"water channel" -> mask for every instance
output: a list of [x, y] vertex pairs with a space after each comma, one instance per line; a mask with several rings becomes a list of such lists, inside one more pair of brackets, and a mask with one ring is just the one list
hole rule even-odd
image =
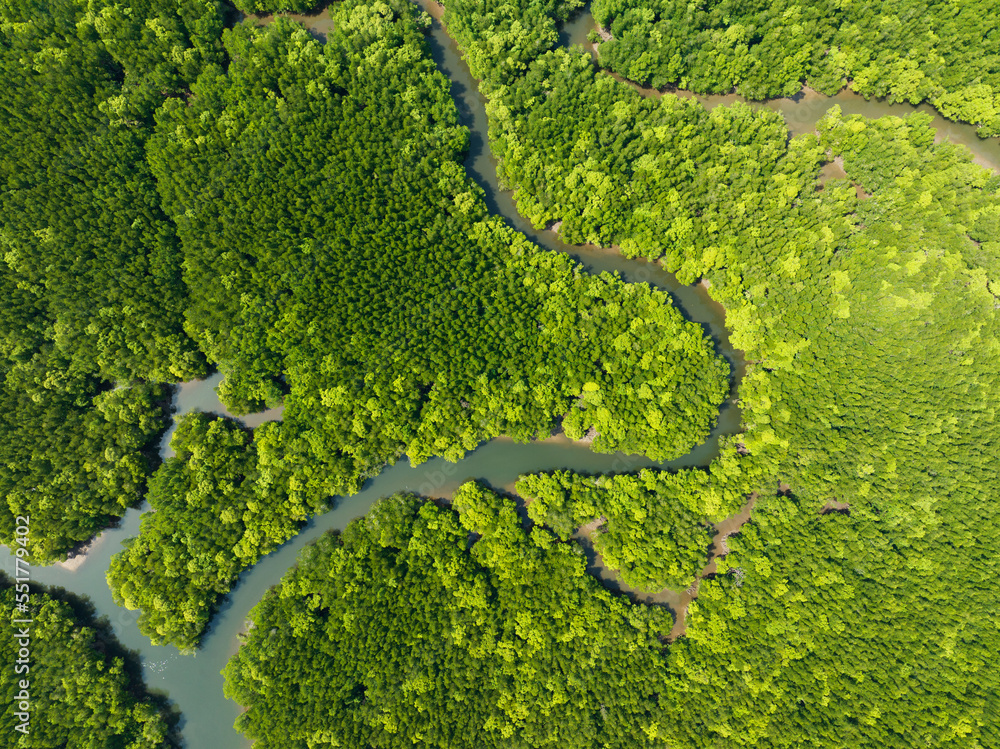
[[[845, 89], [830, 97], [807, 88], [794, 96], [761, 101], [750, 101], [736, 94], [703, 95], [681, 90], [669, 92], [685, 98], [696, 98], [710, 109], [720, 105], [729, 105], [739, 100], [757, 109], [765, 108], [782, 113], [792, 136], [813, 131], [816, 123], [835, 104], [840, 106], [844, 115], [860, 115], [873, 119], [888, 116], [902, 117], [917, 112], [931, 116], [937, 141], [946, 140], [966, 146], [972, 153], [974, 162], [995, 171], [1000, 171], [1000, 138], [980, 139], [976, 133], [975, 127], [945, 119], [929, 104], [913, 105], [876, 99], [867, 100], [849, 89]], [[588, 6], [561, 29], [560, 44], [569, 47], [577, 46], [597, 60], [596, 46], [588, 40], [589, 34], [598, 28]], [[663, 92], [637, 85], [611, 73], [607, 73], [648, 97], [662, 97]]]
[[[487, 443], [456, 464], [437, 459], [413, 468], [405, 461], [387, 469], [356, 495], [341, 499], [335, 509], [311, 521], [299, 535], [246, 572], [217, 615], [196, 656], [181, 655], [173, 646], [153, 646], [136, 628], [138, 614], [115, 606], [105, 579], [111, 556], [120, 550], [123, 541], [137, 534], [142, 508], [129, 511], [118, 526], [101, 534], [81, 563], [32, 569], [33, 582], [61, 587], [90, 598], [100, 616], [106, 616], [122, 645], [139, 653], [148, 688], [167, 695], [182, 713], [181, 732], [188, 749], [243, 749], [249, 745], [232, 727], [240, 708], [223, 697], [221, 669], [238, 647], [238, 636], [253, 605], [294, 564], [299, 550], [332, 528], [343, 528], [349, 521], [364, 514], [376, 499], [404, 489], [432, 496], [449, 496], [463, 480], [480, 477], [499, 489], [509, 489], [521, 473], [565, 468], [596, 473], [632, 471], [647, 466], [672, 467], [706, 465], [717, 453], [717, 436], [737, 432], [740, 420], [739, 410], [731, 401], [724, 406], [712, 438], [682, 458], [662, 465], [639, 456], [594, 454], [587, 446], [559, 437], [522, 446], [502, 438]], [[732, 349], [724, 325], [724, 310], [709, 297], [704, 286], [681, 286], [673, 276], [653, 264], [627, 259], [610, 250], [565, 245], [550, 231], [536, 231], [518, 213], [509, 193], [498, 190], [495, 164], [487, 144], [487, 124], [483, 98], [451, 39], [436, 19], [428, 39], [435, 62], [452, 83], [451, 89], [463, 123], [471, 130], [471, 147], [465, 166], [485, 191], [489, 208], [543, 247], [572, 254], [592, 271], [612, 271], [633, 282], [648, 282], [669, 291], [688, 319], [701, 323], [734, 367], [734, 389], [744, 365], [740, 353]], [[932, 109], [865, 100], [847, 91], [830, 98], [804, 91], [798, 97], [754, 104], [782, 111], [793, 134], [810, 130], [830, 105], [838, 102], [845, 112], [874, 117]], [[939, 137], [968, 145], [978, 162], [995, 168], [1000, 162], [1000, 141], [980, 141], [972, 127], [952, 123], [934, 116]], [[205, 380], [180, 386], [174, 398], [177, 415], [194, 409], [225, 414], [214, 390], [220, 375]], [[564, 28], [563, 43], [590, 45], [585, 36], [595, 25], [586, 11]], [[295, 16], [322, 38], [331, 25], [326, 11], [310, 16]], [[280, 416], [280, 409], [245, 418], [249, 427]], [[738, 97], [703, 97], [708, 107], [731, 102]], [[438, 20], [441, 8], [430, 0], [421, 3]], [[5, 569], [12, 570], [13, 563], [6, 549], [0, 549]], [[169, 432], [164, 440], [163, 455], [169, 456]]]

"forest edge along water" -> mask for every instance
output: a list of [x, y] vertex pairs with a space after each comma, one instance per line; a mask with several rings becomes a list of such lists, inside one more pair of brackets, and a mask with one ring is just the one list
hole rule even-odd
[[[782, 113], [791, 136], [814, 131], [816, 122], [834, 105], [839, 105], [845, 116], [858, 114], [872, 119], [888, 116], [900, 117], [919, 112], [932, 117], [931, 127], [936, 131], [935, 142], [946, 140], [963, 145], [971, 151], [974, 163], [1000, 173], [1000, 138], [979, 138], [975, 126], [945, 119], [929, 104], [914, 105], [874, 98], [867, 99], [851, 90], [849, 86], [831, 97], [805, 86], [794, 96], [760, 100], [751, 100], [735, 93], [705, 95], [682, 89], [670, 89], [660, 90], [641, 86], [613, 72], [602, 69], [602, 73], [628, 85], [645, 97], [656, 98], [668, 93], [684, 98], [695, 98], [708, 108], [741, 102], [757, 109], [767, 108]], [[591, 56], [598, 66], [597, 45], [589, 40], [590, 33], [595, 30], [606, 40], [611, 38], [610, 33], [600, 28], [591, 14], [589, 3], [563, 27], [559, 39], [561, 46], [568, 47], [578, 46]], [[431, 0], [423, 0], [420, 4], [436, 4]]]
[[[706, 285], [684, 286], [656, 264], [624, 258], [611, 249], [565, 245], [553, 231], [536, 230], [519, 215], [510, 194], [498, 190], [495, 164], [489, 151], [484, 101], [457, 48], [437, 20], [427, 38], [437, 67], [451, 80], [451, 90], [463, 124], [470, 129], [470, 148], [465, 165], [484, 190], [489, 208], [541, 246], [573, 255], [590, 270], [618, 272], [627, 281], [649, 283], [668, 291], [687, 318], [704, 324], [733, 367], [733, 390], [710, 440], [683, 457], [664, 465], [635, 455], [593, 453], [588, 447], [559, 436], [525, 445], [499, 438], [483, 445], [455, 464], [437, 458], [415, 467], [404, 460], [384, 470], [357, 494], [339, 501], [331, 511], [310, 521], [300, 534], [247, 571], [222, 605], [195, 656], [184, 656], [171, 646], [153, 646], [137, 629], [138, 613], [115, 606], [105, 579], [111, 556], [121, 550], [123, 541], [137, 535], [142, 508], [130, 510], [116, 527], [103, 532], [72, 566], [33, 567], [33, 582], [60, 587], [90, 598], [99, 616], [106, 617], [123, 646], [140, 654], [147, 686], [171, 699], [182, 715], [180, 729], [187, 748], [234, 749], [250, 745], [232, 726], [241, 708], [223, 697], [221, 669], [236, 650], [249, 611], [296, 561], [298, 552], [330, 529], [340, 528], [365, 513], [378, 498], [403, 490], [435, 497], [448, 497], [465, 479], [478, 478], [508, 492], [520, 474], [561, 468], [590, 473], [620, 473], [647, 467], [673, 468], [708, 464], [716, 453], [718, 436], [739, 431], [740, 413], [733, 399], [744, 365], [741, 353], [732, 349], [724, 324], [726, 311], [712, 299]], [[876, 117], [922, 112], [932, 114], [938, 137], [970, 147], [978, 163], [995, 170], [1000, 163], [1000, 141], [979, 139], [973, 127], [940, 119], [930, 107], [867, 101], [847, 90], [829, 98], [806, 90], [793, 98], [751, 103], [783, 112], [791, 134], [808, 132], [831, 105], [839, 104], [845, 113]], [[221, 375], [179, 386], [175, 395], [176, 416], [195, 409], [226, 414], [214, 391]], [[712, 574], [714, 558], [725, 551], [725, 538], [738, 531], [752, 510], [752, 498], [739, 514], [717, 525], [708, 563], [697, 578]], [[655, 594], [632, 593], [634, 600], [667, 605], [680, 612], [697, 592], [697, 580], [686, 591]], [[564, 27], [562, 43], [576, 44], [595, 26], [588, 12], [583, 12]], [[324, 9], [316, 14], [292, 16], [322, 41], [330, 27], [330, 17]], [[589, 568], [610, 587], [628, 593], [594, 556]], [[242, 419], [250, 427], [282, 415], [278, 409]], [[697, 97], [711, 107], [736, 101], [737, 96]], [[438, 20], [442, 6], [426, 0], [420, 5]], [[165, 435], [161, 455], [168, 456], [170, 431]], [[683, 619], [679, 614], [673, 637], [683, 632]], [[587, 526], [577, 536], [588, 542]]]

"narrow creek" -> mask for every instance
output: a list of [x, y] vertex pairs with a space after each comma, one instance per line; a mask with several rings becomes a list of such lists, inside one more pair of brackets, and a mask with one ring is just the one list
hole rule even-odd
[[[739, 410], [731, 401], [724, 406], [711, 438], [680, 459], [662, 464], [638, 456], [592, 453], [588, 446], [560, 437], [523, 446], [503, 438], [486, 443], [455, 464], [437, 458], [414, 468], [405, 460], [385, 470], [358, 494], [340, 500], [332, 511], [312, 520], [299, 535], [246, 572], [217, 615], [196, 656], [183, 656], [173, 646], [153, 646], [137, 629], [138, 614], [115, 606], [105, 579], [111, 556], [122, 548], [122, 542], [138, 533], [140, 516], [146, 507], [129, 511], [118, 526], [101, 534], [85, 557], [76, 564], [31, 569], [33, 582], [61, 587], [91, 599], [99, 616], [106, 616], [121, 644], [139, 654], [148, 688], [166, 695], [182, 713], [181, 732], [188, 749], [243, 749], [250, 744], [232, 728], [241, 708], [224, 698], [221, 670], [238, 646], [238, 636], [252, 607], [295, 561], [300, 550], [328, 531], [340, 528], [365, 513], [379, 497], [405, 490], [436, 497], [449, 496], [460, 483], [470, 478], [483, 479], [495, 488], [511, 490], [519, 474], [560, 468], [593, 473], [624, 472], [646, 467], [676, 468], [707, 465], [717, 454], [718, 436], [739, 431]], [[701, 286], [685, 286], [654, 264], [624, 258], [610, 250], [564, 245], [552, 232], [535, 230], [518, 213], [510, 195], [497, 187], [496, 166], [488, 148], [485, 103], [455, 44], [436, 20], [428, 37], [437, 67], [449, 78], [462, 123], [470, 129], [471, 145], [465, 167], [484, 190], [489, 208], [540, 245], [575, 256], [592, 272], [611, 271], [632, 282], [648, 282], [669, 292], [688, 319], [702, 324], [732, 365], [734, 390], [743, 371], [743, 356], [732, 348], [724, 324], [724, 311]], [[808, 96], [759, 106], [774, 106], [784, 113], [793, 133], [809, 129], [832, 102], [840, 103], [845, 111], [877, 116], [915, 111], [912, 106], [883, 104], [840, 96], [818, 100]], [[177, 416], [194, 409], [224, 414], [214, 390], [219, 375], [180, 386], [174, 399]], [[1000, 144], [978, 140], [973, 128], [939, 120], [939, 135], [969, 145], [985, 163], [1000, 164]], [[566, 25], [563, 41], [578, 43], [594, 25], [588, 12]], [[695, 593], [691, 589], [680, 594], [638, 595], [637, 599], [665, 603], [677, 611]], [[331, 26], [326, 11], [308, 16], [294, 16], [322, 39]], [[738, 516], [717, 529], [716, 547], [747, 518]], [[616, 576], [593, 559], [592, 570], [614, 589]], [[249, 427], [281, 416], [279, 409], [244, 419]], [[8, 549], [0, 549], [5, 569], [14, 567]], [[427, 11], [441, 10], [430, 0], [423, 0]], [[705, 100], [710, 107], [728, 101], [722, 96], [719, 101]], [[169, 432], [164, 440], [163, 455], [168, 455]]]
[[[742, 102], [756, 109], [770, 109], [782, 114], [792, 136], [813, 131], [817, 122], [833, 105], [839, 105], [844, 115], [860, 115], [872, 119], [888, 116], [902, 117], [917, 112], [929, 115], [932, 119], [931, 126], [936, 130], [936, 141], [948, 140], [966, 146], [971, 152], [975, 163], [1000, 173], [1000, 138], [981, 139], [976, 133], [975, 127], [945, 119], [929, 104], [890, 103], [882, 99], [866, 99], [847, 87], [831, 97], [805, 87], [796, 96], [757, 101], [753, 101], [734, 93], [705, 95], [683, 90], [673, 90], [668, 92], [686, 98], [695, 98], [708, 108]], [[598, 29], [588, 3], [583, 10], [562, 27], [559, 40], [561, 45], [567, 47], [578, 46], [597, 60], [596, 45], [588, 40], [589, 33]], [[664, 92], [638, 85], [616, 74], [603, 71], [645, 96], [654, 98], [662, 96]]]

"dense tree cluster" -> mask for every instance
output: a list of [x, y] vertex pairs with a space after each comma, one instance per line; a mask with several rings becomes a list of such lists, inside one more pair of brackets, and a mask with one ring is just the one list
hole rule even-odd
[[321, 0], [233, 0], [233, 5], [245, 14], [269, 14], [289, 12], [294, 13], [303, 13], [311, 11], [322, 4]]
[[565, 21], [584, 4], [582, 0], [511, 0], [507, 2], [496, 2], [492, 0], [448, 0], [445, 4], [444, 21], [450, 33], [462, 46], [464, 56], [473, 74], [489, 87], [523, 75], [532, 61], [542, 53], [552, 48], [558, 42], [558, 24]]
[[16, 516], [31, 517], [31, 532], [28, 542], [34, 563], [46, 563], [63, 557], [141, 500], [147, 476], [157, 458], [151, 451], [167, 423], [163, 417], [165, 389], [160, 386], [132, 385], [100, 391], [96, 382], [84, 379], [44, 388], [23, 380], [23, 369], [9, 369], [0, 396], [0, 495], [5, 499], [0, 517], [0, 538], [10, 544], [15, 537]]
[[[67, 598], [61, 592], [32, 587], [30, 593], [31, 614], [19, 614], [14, 604], [27, 593], [6, 576], [0, 576], [0, 607], [4, 613], [4, 636], [0, 641], [0, 695], [4, 696], [0, 722], [7, 747], [85, 749], [104, 746], [108, 749], [158, 749], [175, 746], [165, 710], [146, 694], [140, 678], [133, 675], [120, 654], [121, 649], [106, 622], [95, 622], [85, 601]], [[21, 645], [14, 634], [25, 628], [14, 619], [29, 619], [29, 672], [15, 673]], [[16, 696], [21, 692], [21, 680], [27, 681], [30, 707], [27, 735], [15, 729], [24, 723]]]
[[[3, 331], [17, 363], [24, 363], [47, 341], [74, 369], [115, 380], [139, 377], [170, 381], [203, 373], [202, 358], [182, 329], [185, 291], [181, 278], [181, 259], [171, 222], [164, 216], [145, 155], [152, 106], [167, 95], [183, 96], [186, 74], [193, 75], [205, 57], [189, 47], [175, 12], [171, 29], [152, 9], [110, 7], [88, 14], [85, 4], [62, 0], [40, 3], [4, 3], [0, 39], [0, 69], [7, 84], [0, 95], [0, 131], [10, 147], [0, 157], [0, 232], [4, 250], [0, 270], [30, 308], [26, 330], [15, 317]], [[147, 28], [143, 34], [134, 28], [146, 19], [160, 21], [162, 41]], [[184, 57], [180, 71], [173, 58]], [[175, 56], [168, 43], [179, 45]]]
[[[666, 253], [681, 258], [697, 235], [717, 236], [729, 224], [746, 225], [756, 220], [750, 206], [782, 178], [779, 162], [786, 154], [787, 127], [778, 112], [751, 110], [748, 106], [718, 107], [709, 112], [695, 100], [670, 96], [649, 100], [606, 75], [597, 74], [588, 56], [558, 50], [544, 54], [518, 82], [498, 89], [489, 104], [491, 146], [499, 159], [498, 178], [513, 191], [520, 211], [538, 227], [560, 220], [560, 232], [567, 241], [620, 245], [624, 254], [657, 258]], [[683, 273], [682, 280], [690, 282], [696, 277]]]
[[586, 571], [585, 559], [578, 546], [563, 543], [541, 527], [525, 533], [513, 502], [470, 482], [457, 491], [453, 510], [404, 494], [385, 499], [338, 536], [330, 534], [303, 552], [300, 561], [251, 613], [252, 626], [241, 649], [225, 669], [227, 694], [248, 708], [237, 724], [262, 749], [294, 749], [321, 744], [337, 746], [408, 747], [415, 743], [451, 747], [562, 747], [627, 748], [663, 745], [671, 730], [660, 721], [665, 653], [661, 640], [673, 622], [664, 609], [639, 607], [604, 590]]
[[[720, 657], [746, 675], [742, 688], [719, 699], [717, 689], [733, 677], [717, 671], [694, 698], [714, 716], [714, 733], [736, 732], [745, 745], [801, 746], [805, 735], [817, 747], [836, 739], [857, 746], [963, 745], [988, 747], [997, 742], [994, 698], [999, 678], [989, 659], [1000, 639], [993, 616], [997, 594], [988, 581], [997, 551], [998, 514], [982, 497], [991, 495], [999, 482], [994, 459], [1000, 428], [990, 400], [998, 354], [997, 300], [989, 290], [990, 270], [975, 263], [981, 250], [967, 232], [975, 224], [982, 245], [996, 237], [980, 219], [999, 206], [997, 177], [970, 163], [968, 152], [946, 143], [936, 145], [926, 117], [870, 122], [833, 113], [820, 126], [821, 146], [842, 157], [848, 175], [871, 197], [858, 201], [853, 185], [846, 196], [854, 232], [827, 252], [805, 242], [795, 249], [803, 270], [777, 284], [758, 273], [729, 304], [739, 310], [744, 342], [765, 364], [748, 396], [750, 461], [745, 473], [785, 478], [797, 497], [773, 498], [754, 509], [756, 525], [734, 542], [727, 562], [743, 582], [738, 588], [729, 574], [704, 591], [688, 621], [690, 638], [676, 653], [686, 664]], [[849, 504], [849, 515], [822, 511], [830, 499]], [[785, 259], [788, 245], [776, 239], [771, 268]], [[816, 201], [826, 203], [840, 188], [829, 183]], [[798, 351], [792, 356], [771, 357], [790, 341]], [[677, 716], [692, 738], [704, 730]]]
[[[997, 674], [988, 655], [1000, 645], [991, 580], [1000, 529], [995, 508], [981, 498], [995, 494], [1000, 427], [991, 394], [1000, 352], [996, 253], [1000, 178], [972, 163], [968, 150], [935, 139], [927, 115], [869, 121], [832, 110], [812, 135], [763, 138], [767, 163], [748, 153], [749, 178], [735, 189], [719, 189], [708, 213], [682, 198], [675, 171], [650, 172], [668, 128], [655, 129], [656, 118], [690, 106], [669, 95], [640, 106], [630, 88], [593, 74], [585, 57], [555, 50], [542, 55], [522, 78], [491, 89], [492, 134], [504, 175], [533, 220], [579, 222], [579, 201], [559, 192], [581, 170], [596, 172], [580, 187], [592, 200], [586, 237], [617, 243], [627, 253], [659, 259], [684, 280], [709, 279], [713, 296], [726, 304], [732, 344], [744, 350], [750, 365], [739, 390], [745, 433], [729, 439], [711, 470], [714, 489], [729, 506], [754, 491], [763, 497], [715, 580], [704, 581], [687, 619], [687, 636], [671, 645], [674, 745], [787, 746], [991, 746], [996, 743]], [[744, 120], [748, 125], [708, 133], [695, 125], [677, 139], [715, 142], [718, 154], [738, 148], [745, 133], [773, 116], [739, 107], [703, 115], [705, 123]], [[713, 175], [726, 176], [715, 158], [685, 161], [692, 179], [711, 191]], [[641, 491], [621, 511], [641, 512], [662, 500], [657, 488]], [[820, 166], [836, 159], [848, 177], [819, 181]], [[649, 178], [659, 190], [677, 189], [674, 200], [650, 197]], [[606, 193], [595, 190], [604, 176], [618, 187]], [[588, 138], [588, 147], [568, 153], [568, 144]]]
[[[194, 413], [182, 418], [170, 444], [175, 452], [149, 481], [148, 501], [154, 511], [143, 517], [139, 536], [127, 542], [125, 550], [114, 556], [107, 577], [117, 603], [130, 609], [142, 609], [138, 627], [157, 645], [167, 641], [185, 650], [194, 650], [219, 598], [230, 590], [240, 572], [295, 533], [306, 516], [306, 509], [281, 502], [281, 496], [259, 476], [254, 436], [231, 420]], [[277, 426], [268, 423], [257, 430], [260, 437]]]
[[[586, 272], [566, 256], [541, 251], [487, 213], [479, 191], [458, 161], [467, 142], [445, 84], [423, 49], [422, 17], [410, 4], [368, 5], [353, 0], [330, 7], [335, 26], [323, 46], [296, 24], [281, 18], [265, 29], [243, 24], [224, 35], [229, 67], [209, 67], [192, 87], [192, 98], [168, 100], [159, 111], [148, 155], [167, 209], [179, 228], [190, 295], [187, 326], [208, 356], [227, 373], [222, 395], [233, 407], [247, 409], [285, 399], [285, 421], [260, 429], [252, 442], [233, 426], [196, 421], [179, 434], [178, 457], [162, 469], [151, 486], [151, 502], [161, 510], [145, 521], [138, 542], [117, 558], [109, 578], [122, 604], [144, 610], [141, 626], [153, 638], [193, 648], [216, 602], [242, 570], [295, 532], [300, 521], [404, 454], [415, 463], [437, 454], [456, 459], [483, 441], [504, 433], [522, 441], [548, 434], [557, 422], [571, 439], [590, 438], [594, 449], [640, 451], [658, 458], [678, 456], [706, 437], [727, 390], [728, 367], [697, 325], [686, 323], [663, 292]], [[235, 519], [217, 527], [220, 511]]]
[[680, 590], [690, 585], [704, 566], [714, 534], [712, 523], [732, 514], [737, 508], [724, 506], [722, 495], [712, 487], [710, 474], [701, 470], [686, 470], [675, 473], [645, 470], [636, 475], [602, 476], [584, 476], [565, 471], [523, 476], [517, 483], [517, 493], [529, 500], [526, 511], [533, 522], [549, 528], [567, 541], [576, 529], [600, 519], [594, 548], [608, 568], [620, 571], [624, 581], [632, 587], [651, 592], [669, 588]]
[[404, 453], [416, 461], [437, 454], [457, 457], [483, 440], [504, 432], [522, 440], [546, 432], [557, 416], [572, 437], [597, 430], [596, 449], [640, 451], [658, 457], [678, 455], [706, 436], [725, 389], [725, 367], [697, 326], [685, 324], [666, 295], [607, 276], [591, 277], [566, 257], [540, 251], [487, 214], [478, 189], [459, 166], [467, 132], [458, 126], [444, 80], [424, 53], [416, 12], [403, 3], [398, 8], [347, 3], [332, 7], [335, 29], [323, 46], [295, 24], [280, 20], [264, 30], [243, 24], [225, 36], [232, 61], [227, 71], [210, 68], [194, 86], [191, 102], [169, 101], [161, 110], [149, 158], [183, 242], [191, 300], [188, 322], [204, 350], [227, 371], [225, 399], [237, 408], [271, 403], [288, 389], [284, 429], [310, 433], [301, 437], [330, 471], [325, 493], [352, 490], [358, 478]]
[[673, 0], [595, 0], [592, 13], [610, 36], [598, 45], [602, 64], [632, 80], [659, 88], [675, 85], [703, 93], [737, 91], [753, 99], [797, 94], [803, 82], [829, 95], [848, 85], [864, 96], [887, 97], [890, 101], [929, 102], [948, 118], [977, 124], [983, 135], [1000, 135], [1000, 55], [996, 50], [997, 30], [984, 20], [994, 18], [1000, 7], [996, 0], [880, 0], [876, 2], [841, 2], [833, 0], [806, 3], [795, 0], [740, 2], [717, 0], [695, 4]]
[[[832, 110], [813, 133], [789, 140], [779, 116], [741, 106], [712, 110], [668, 94], [654, 101], [595, 71], [588, 56], [549, 48], [573, 4], [450, 2], [446, 17], [490, 96], [491, 137], [503, 180], [535, 225], [561, 221], [561, 233], [659, 261], [685, 281], [706, 278], [749, 365], [740, 393], [745, 433], [726, 439], [710, 469], [595, 478], [559, 473], [520, 480], [535, 527], [524, 531], [512, 502], [470, 483], [449, 509], [405, 495], [388, 499], [341, 536], [324, 538], [257, 608], [246, 644], [227, 670], [229, 694], [249, 708], [239, 726], [262, 746], [358, 745], [547, 746], [991, 747], [999, 744], [995, 568], [1000, 537], [995, 506], [1000, 431], [993, 392], [1000, 355], [1000, 180], [951, 143], [936, 143], [927, 116], [869, 121]], [[173, 458], [150, 481], [154, 512], [108, 574], [118, 601], [140, 609], [149, 636], [190, 649], [236, 576], [340, 494], [397, 458], [456, 457], [499, 433], [527, 441], [560, 423], [570, 438], [592, 437], [594, 448], [674, 457], [705, 436], [726, 391], [726, 366], [660, 292], [585, 272], [563, 255], [543, 253], [492, 216], [460, 163], [468, 138], [421, 38], [428, 19], [404, 1], [337, 3], [325, 47], [291, 21], [220, 32], [218, 7], [200, 0], [126, 6], [51, 2], [2, 4], [0, 64], [16, 84], [0, 95], [0, 128], [35, 152], [2, 155], [0, 314], [0, 488], [11, 513], [32, 514], [38, 558], [56, 558], [140, 495], [165, 391], [141, 382], [182, 378], [204, 371], [200, 352], [226, 372], [224, 399], [243, 411], [285, 400], [286, 420], [249, 433], [228, 420], [195, 415], [179, 425]], [[931, 102], [993, 132], [991, 57], [964, 43], [971, 4], [927, 5], [940, 37], [908, 6], [795, 7], [779, 3], [689, 9], [691, 34], [707, 33], [694, 56], [646, 57], [647, 67], [699, 65], [703, 47], [717, 75], [757, 96], [809, 81]], [[565, 538], [578, 526], [603, 517], [599, 549], [627, 580], [647, 589], [687, 583], [704, 558], [709, 522], [729, 513], [757, 492], [753, 517], [688, 612], [686, 636], [663, 649], [670, 614], [612, 597], [587, 575], [581, 551]], [[603, 53], [630, 65], [642, 45], [659, 53], [685, 43], [651, 11], [597, 5], [615, 40]], [[156, 711], [127, 708], [160, 741]], [[820, 167], [834, 160], [847, 178], [819, 181]]]
[[7, 146], [0, 154], [0, 433], [0, 542], [12, 540], [14, 515], [32, 515], [32, 549], [38, 563], [60, 558], [139, 499], [150, 464], [146, 455], [162, 430], [163, 389], [139, 384], [143, 380], [175, 381], [204, 373], [204, 359], [182, 328], [185, 297], [178, 243], [172, 224], [163, 213], [145, 154], [153, 107], [167, 96], [182, 96], [187, 82], [216, 49], [221, 26], [214, 2], [131, 3], [129, 7], [62, 0], [0, 2], [0, 131]]

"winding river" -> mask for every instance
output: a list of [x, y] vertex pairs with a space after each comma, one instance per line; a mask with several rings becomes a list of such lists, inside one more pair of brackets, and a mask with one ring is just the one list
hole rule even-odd
[[[123, 541], [137, 534], [142, 508], [129, 511], [118, 526], [101, 534], [81, 563], [32, 569], [33, 582], [58, 586], [90, 598], [100, 616], [106, 616], [123, 645], [139, 654], [148, 688], [167, 695], [182, 713], [181, 732], [189, 749], [242, 749], [249, 745], [232, 727], [240, 708], [223, 697], [221, 669], [238, 647], [238, 636], [252, 607], [295, 561], [299, 550], [330, 529], [340, 528], [364, 513], [380, 497], [405, 489], [431, 496], [449, 496], [464, 479], [481, 478], [498, 488], [510, 488], [521, 473], [566, 468], [586, 472], [622, 472], [650, 466], [674, 468], [708, 464], [717, 453], [718, 436], [739, 431], [740, 412], [731, 400], [721, 409], [719, 422], [710, 439], [679, 460], [659, 464], [639, 456], [594, 454], [587, 446], [559, 437], [523, 446], [502, 438], [486, 443], [457, 464], [435, 459], [416, 467], [402, 461], [367, 483], [361, 493], [340, 500], [333, 510], [311, 521], [300, 534], [245, 573], [220, 610], [197, 655], [183, 656], [173, 647], [152, 646], [136, 627], [137, 613], [116, 607], [104, 578], [111, 556], [120, 550]], [[471, 132], [471, 146], [465, 166], [484, 190], [489, 208], [540, 245], [575, 256], [592, 271], [612, 271], [633, 282], [648, 282], [670, 292], [687, 318], [703, 325], [733, 366], [733, 392], [744, 369], [741, 353], [733, 350], [724, 326], [724, 311], [701, 286], [682, 286], [672, 275], [645, 261], [626, 259], [609, 250], [564, 245], [552, 232], [535, 230], [518, 213], [510, 195], [497, 189], [496, 166], [487, 146], [487, 123], [483, 100], [454, 43], [436, 20], [428, 38], [437, 67], [449, 77], [462, 122]], [[874, 117], [933, 109], [865, 100], [847, 91], [830, 98], [806, 91], [794, 98], [754, 104], [783, 112], [792, 133], [808, 131], [832, 103], [839, 103], [845, 112]], [[968, 145], [979, 163], [995, 168], [1000, 162], [1000, 142], [979, 140], [973, 128], [934, 117], [939, 137]], [[195, 409], [225, 413], [214, 391], [220, 376], [178, 387], [174, 403], [178, 415]], [[585, 36], [595, 26], [589, 13], [583, 13], [563, 30], [562, 43], [589, 45]], [[325, 11], [314, 16], [297, 16], [322, 39], [331, 22]], [[280, 409], [246, 418], [248, 427], [280, 416]], [[737, 100], [736, 96], [700, 97], [709, 107]], [[689, 593], [658, 599], [677, 606]], [[426, 0], [421, 4], [437, 18], [440, 6]], [[14, 566], [5, 548], [0, 553], [8, 571]], [[169, 432], [164, 440], [163, 455], [168, 455]], [[614, 577], [596, 569], [605, 579]]]

